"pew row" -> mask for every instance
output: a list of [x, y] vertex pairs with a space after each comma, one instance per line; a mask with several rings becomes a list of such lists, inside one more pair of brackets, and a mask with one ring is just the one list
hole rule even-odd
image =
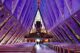
[[[36, 49], [35, 49], [34, 45], [31, 45], [31, 46], [27, 44], [18, 44], [16, 45], [1, 45], [0, 48], [0, 53], [36, 53]], [[28, 46], [27, 47], [27, 45], [28, 45]]]
[[73, 44], [63, 43], [59, 43], [53, 44], [55, 43], [50, 43], [48, 44], [47, 45], [47, 46], [59, 53], [80, 53], [80, 44]]

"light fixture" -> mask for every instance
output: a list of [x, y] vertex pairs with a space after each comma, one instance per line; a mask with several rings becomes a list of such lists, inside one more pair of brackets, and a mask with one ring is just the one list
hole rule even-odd
[[40, 39], [36, 39], [36, 42], [40, 42]]

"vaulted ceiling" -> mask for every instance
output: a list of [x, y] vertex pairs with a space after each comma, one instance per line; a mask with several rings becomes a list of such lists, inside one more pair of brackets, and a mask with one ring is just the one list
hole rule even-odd
[[46, 30], [53, 35], [54, 39], [54, 41], [66, 42], [79, 43], [80, 41], [80, 32], [79, 34], [80, 28], [80, 17], [79, 19], [80, 15], [80, 0], [0, 0], [0, 44], [12, 44], [18, 42], [20, 42], [24, 40], [24, 35], [27, 34], [25, 33], [30, 31], [30, 30], [36, 15], [38, 10], [39, 10], [45, 26]]

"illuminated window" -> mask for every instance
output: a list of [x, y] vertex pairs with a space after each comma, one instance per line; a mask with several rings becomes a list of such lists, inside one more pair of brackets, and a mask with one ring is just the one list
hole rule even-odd
[[32, 32], [30, 33], [35, 32], [35, 25], [36, 21], [41, 21], [42, 25], [42, 31], [46, 32], [45, 29], [44, 22], [43, 24], [42, 18], [40, 14], [40, 11], [38, 10], [34, 21], [33, 24], [31, 31]]

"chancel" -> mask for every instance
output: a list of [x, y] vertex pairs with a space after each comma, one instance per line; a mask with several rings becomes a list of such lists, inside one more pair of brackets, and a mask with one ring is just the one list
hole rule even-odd
[[[48, 39], [48, 40], [48, 41], [46, 41], [47, 42], [51, 42], [49, 41], [51, 38], [52, 40], [53, 36], [52, 35], [47, 33], [48, 32], [41, 32], [42, 28], [42, 24], [41, 21], [36, 21], [35, 25], [34, 23], [35, 29], [37, 31], [27, 34], [28, 35], [24, 35], [26, 36], [24, 37], [26, 41], [24, 42], [31, 42], [41, 43], [45, 42], [45, 41], [47, 39]], [[33, 40], [34, 41], [32, 41], [32, 40]], [[38, 40], [40, 41], [37, 41]]]
[[41, 22], [40, 21], [36, 21], [35, 27], [36, 29], [34, 30], [37, 30], [33, 33], [29, 33], [29, 34], [24, 37], [26, 38], [52, 38], [53, 36], [52, 35], [47, 33], [41, 32], [42, 26]]

